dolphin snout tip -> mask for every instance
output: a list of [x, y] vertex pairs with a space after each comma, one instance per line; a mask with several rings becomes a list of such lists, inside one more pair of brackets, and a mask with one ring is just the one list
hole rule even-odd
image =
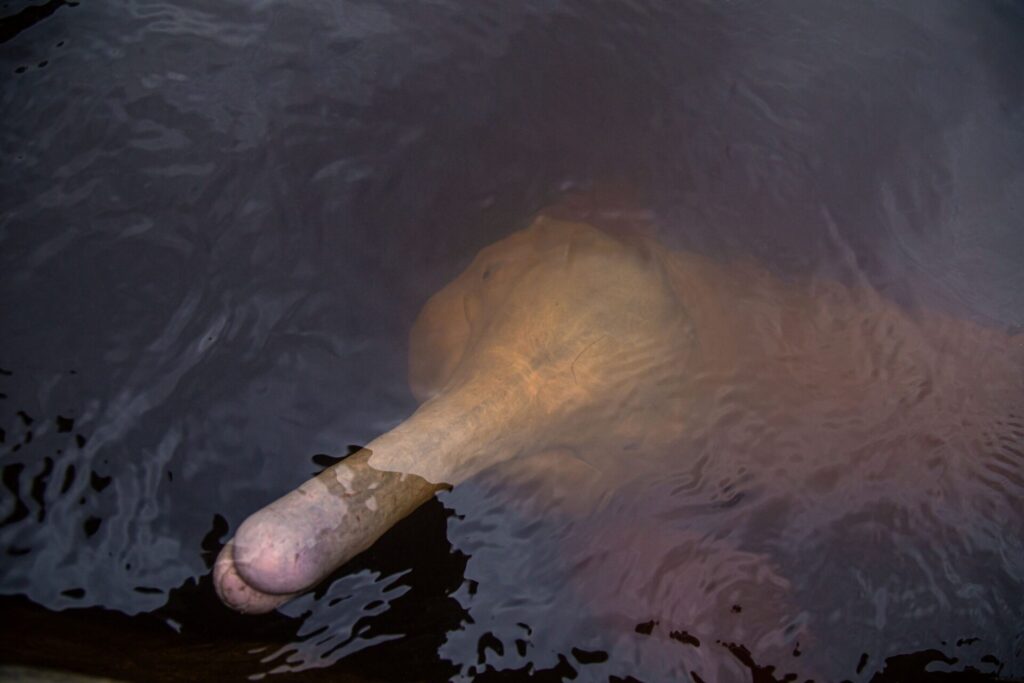
[[299, 529], [294, 529], [271, 511], [263, 510], [249, 517], [239, 528], [232, 542], [233, 550], [233, 568], [240, 578], [253, 588], [267, 594], [282, 595], [293, 595], [312, 586], [322, 578], [324, 568], [318, 546]]
[[257, 614], [270, 612], [291, 598], [292, 594], [282, 595], [266, 593], [254, 587], [238, 573], [234, 555], [234, 544], [230, 540], [218, 555], [213, 572], [213, 581], [215, 590], [218, 596], [225, 605], [241, 613]]

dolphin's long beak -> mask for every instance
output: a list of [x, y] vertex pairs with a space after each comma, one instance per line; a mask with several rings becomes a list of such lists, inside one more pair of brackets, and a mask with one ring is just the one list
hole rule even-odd
[[491, 377], [462, 386], [426, 402], [407, 420], [357, 452], [247, 518], [221, 552], [214, 570], [215, 586], [223, 602], [242, 612], [268, 612], [319, 582], [337, 568], [372, 545], [387, 530], [431, 498], [438, 490], [459, 482], [481, 468], [515, 454], [516, 415], [529, 402], [515, 382]]

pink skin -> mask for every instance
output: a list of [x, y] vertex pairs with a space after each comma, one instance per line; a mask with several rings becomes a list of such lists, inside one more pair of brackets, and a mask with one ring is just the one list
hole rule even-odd
[[[520, 447], [510, 434], [524, 431], [521, 426], [504, 431], [500, 426], [524, 425], [523, 415], [507, 415], [511, 406], [526, 404], [514, 398], [522, 393], [517, 373], [495, 373], [483, 380], [471, 380], [441, 396], [428, 400], [407, 421], [370, 443], [366, 448], [327, 470], [246, 519], [218, 558], [214, 583], [223, 602], [242, 612], [267, 612], [314, 585], [353, 557], [371, 546], [383, 533], [433, 496], [444, 484], [435, 484], [420, 476], [375, 467], [371, 460], [375, 453], [389, 454], [396, 459], [433, 458], [440, 463], [456, 463], [460, 457], [470, 462], [487, 460], [473, 455], [486, 451], [499, 460]], [[440, 472], [436, 479], [458, 481], [459, 472]]]
[[369, 451], [365, 450], [355, 454], [248, 518], [218, 556], [214, 570], [214, 583], [219, 596], [225, 604], [243, 613], [264, 613], [272, 610], [321, 581], [324, 576], [370, 546], [392, 525], [431, 497], [438, 488], [415, 476], [376, 471], [368, 466]]
[[[697, 256], [671, 252], [639, 236], [618, 239], [584, 224], [539, 218], [533, 226], [483, 250], [468, 270], [429, 301], [411, 333], [410, 384], [423, 405], [405, 423], [248, 518], [218, 556], [214, 572], [215, 587], [224, 603], [242, 612], [268, 612], [318, 583], [443, 488], [516, 456], [553, 450], [586, 453], [615, 442], [653, 452], [697, 427], [707, 406], [696, 399], [714, 394], [739, 375], [756, 376], [766, 392], [750, 397], [768, 413], [781, 403], [797, 415], [831, 405], [856, 406], [869, 425], [893, 399], [928, 378], [937, 421], [945, 405], [939, 398], [952, 395], [984, 425], [999, 411], [1020, 404], [1024, 339], [936, 315], [908, 316], [867, 287], [849, 288], [824, 281], [785, 284], [749, 264], [720, 265]], [[539, 473], [552, 481], [560, 477], [559, 467], [544, 465]], [[748, 467], [760, 467], [756, 453], [749, 453]], [[873, 367], [885, 372], [864, 376]]]
[[214, 584], [219, 597], [225, 604], [242, 613], [251, 613], [256, 614], [270, 612], [291, 599], [297, 593], [288, 593], [276, 594], [259, 590], [254, 587], [239, 575], [234, 554], [234, 541], [229, 541], [217, 558], [214, 568]]
[[[682, 369], [689, 350], [688, 321], [657, 258], [641, 247], [632, 248], [588, 226], [540, 219], [533, 227], [484, 250], [467, 272], [429, 301], [412, 332], [410, 383], [423, 405], [405, 422], [352, 456], [246, 519], [218, 559], [214, 579], [219, 594], [227, 605], [244, 612], [266, 612], [309, 588], [369, 546], [388, 529], [446, 485], [453, 485], [489, 466], [563, 438], [562, 426], [584, 414], [606, 425], [622, 412], [621, 397], [636, 396], [628, 388], [642, 376], [660, 373], [661, 379], [645, 397], [666, 407], [659, 411], [638, 411], [632, 420], [620, 421], [621, 438], [645, 438], [668, 413], [682, 409], [667, 393], [678, 385], [665, 379], [669, 367]], [[640, 349], [644, 355], [637, 360], [631, 350]], [[613, 433], [600, 433], [602, 440], [617, 436]]]

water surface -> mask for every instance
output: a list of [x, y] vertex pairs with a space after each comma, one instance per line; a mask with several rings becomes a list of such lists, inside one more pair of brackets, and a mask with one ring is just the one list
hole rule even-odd
[[[772, 665], [775, 678], [813, 658], [828, 678], [870, 681], [890, 657], [932, 650], [956, 661], [929, 666], [1024, 676], [1024, 558], [1021, 513], [1010, 507], [921, 527], [921, 500], [889, 490], [857, 519], [787, 516], [782, 507], [761, 508], [748, 480], [722, 454], [748, 452], [749, 442], [684, 444], [670, 454], [657, 454], [616, 491], [620, 514], [565, 521], [531, 505], [530, 484], [498, 471], [442, 497], [325, 587], [266, 619], [236, 619], [214, 604], [206, 577], [213, 552], [246, 515], [295, 486], [327, 462], [395, 425], [416, 407], [405, 383], [406, 334], [423, 302], [464, 268], [478, 250], [517, 229], [572, 189], [618, 199], [647, 215], [661, 243], [718, 260], [751, 258], [783, 280], [867, 283], [903, 312], [927, 311], [1006, 333], [1024, 326], [1024, 108], [1024, 15], [1010, 2], [877, 3], [531, 2], [342, 2], [320, 7], [289, 1], [48, 3], [44, 12], [13, 0], [2, 5], [3, 208], [0, 217], [0, 375], [2, 591], [7, 608], [35, 627], [3, 656], [149, 679], [111, 664], [110, 635], [69, 663], [42, 634], [153, 626], [152, 662], [210, 646], [240, 675], [329, 667], [399, 680], [530, 669], [603, 681], [610, 675], [662, 681], [668, 672], [718, 666], [737, 673]], [[789, 660], [753, 663], [698, 631], [659, 638], [654, 617], [615, 627], [591, 616], [615, 605], [611, 581], [575, 588], [570, 564], [602, 546], [633, 549], [640, 585], [699, 564], [715, 577], [739, 576], [767, 556], [774, 573], [754, 576], [759, 597], [788, 582], [778, 633]], [[1009, 427], [999, 483], [1006, 496], [1021, 492], [1021, 431]], [[839, 472], [838, 483], [862, 491], [858, 473]], [[561, 532], [577, 543], [575, 551], [552, 541]], [[183, 658], [176, 671], [214, 664]], [[701, 472], [701, 448], [719, 470]]]

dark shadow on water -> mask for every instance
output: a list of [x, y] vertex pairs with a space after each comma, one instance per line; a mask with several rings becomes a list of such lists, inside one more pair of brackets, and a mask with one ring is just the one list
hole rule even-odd
[[28, 29], [52, 15], [63, 6], [74, 7], [80, 3], [73, 0], [49, 0], [41, 5], [31, 5], [14, 14], [0, 17], [0, 43], [4, 43], [12, 39], [22, 32]]
[[[129, 680], [175, 681], [208, 680], [244, 680], [249, 676], [269, 671], [280, 662], [261, 663], [261, 659], [296, 640], [296, 631], [303, 620], [276, 613], [261, 616], [239, 615], [220, 605], [208, 574], [198, 582], [191, 581], [171, 592], [167, 605], [151, 613], [132, 616], [100, 608], [72, 609], [54, 613], [22, 597], [0, 597], [0, 662], [60, 669]], [[445, 680], [456, 672], [452, 665], [439, 659], [437, 650], [447, 631], [457, 628], [464, 614], [450, 594], [460, 585], [466, 558], [452, 551], [444, 539], [448, 511], [435, 500], [393, 528], [376, 545], [326, 581], [325, 585], [343, 574], [369, 569], [388, 575], [412, 568], [401, 580], [411, 589], [391, 603], [388, 611], [368, 619], [368, 629], [361, 638], [393, 633], [402, 637], [355, 653], [332, 667], [287, 674], [290, 679], [317, 681], [408, 680], [412, 670], [424, 680]], [[220, 549], [219, 539], [228, 529], [219, 515], [203, 543], [203, 556], [209, 563]]]
[[[0, 596], [0, 663], [44, 667], [133, 681], [245, 680], [273, 669], [281, 660], [260, 661], [296, 640], [296, 631], [303, 620], [276, 613], [258, 616], [236, 614], [220, 605], [208, 575], [172, 591], [167, 604], [154, 612], [132, 616], [100, 608], [70, 609], [54, 613], [20, 596]], [[401, 580], [411, 589], [393, 601], [387, 611], [367, 619], [368, 630], [359, 632], [364, 638], [393, 633], [399, 638], [353, 653], [330, 667], [273, 675], [272, 680], [335, 681], [409, 681], [444, 681], [459, 673], [457, 667], [439, 658], [438, 650], [447, 632], [458, 629], [468, 616], [451, 594], [461, 585], [467, 558], [451, 548], [445, 539], [446, 518], [453, 513], [435, 499], [390, 530], [377, 544], [325, 581], [325, 586], [341, 576], [367, 569], [389, 576], [410, 569]], [[1001, 663], [989, 657], [992, 672], [982, 672], [970, 666], [956, 670], [955, 648], [973, 643], [971, 638], [950, 645], [947, 653], [931, 649], [887, 658], [869, 683], [958, 683], [1011, 682], [1017, 679], [1000, 678]], [[542, 670], [525, 669], [497, 671], [490, 667], [465, 672], [478, 682], [586, 680], [586, 664], [604, 662], [607, 654], [574, 649], [558, 656], [558, 665]], [[798, 680], [794, 674], [777, 673], [773, 666], [756, 663], [742, 644], [717, 643], [705, 645], [727, 648], [750, 672], [752, 683], [790, 683]], [[202, 555], [211, 564], [229, 528], [219, 514], [202, 544]], [[867, 653], [856, 666], [858, 677], [871, 669]], [[646, 636], [653, 630], [654, 623], [637, 625], [636, 633]], [[480, 649], [503, 646], [495, 638], [493, 643], [480, 642]], [[613, 676], [608, 680], [625, 683], [641, 679]], [[680, 645], [694, 646], [693, 639], [679, 636]], [[946, 666], [947, 671], [931, 671], [935, 663]]]
[[[209, 574], [171, 591], [166, 605], [154, 611], [133, 616], [97, 607], [51, 611], [22, 596], [0, 596], [0, 664], [38, 666], [134, 681], [249, 680], [284, 664], [292, 652], [288, 645], [322, 636], [319, 630], [300, 638], [297, 634], [307, 615], [292, 617], [279, 613], [257, 616], [238, 614], [222, 606], [214, 592]], [[438, 655], [447, 633], [458, 630], [471, 618], [452, 595], [462, 586], [468, 557], [453, 548], [447, 539], [448, 518], [454, 513], [435, 498], [393, 528], [372, 547], [329, 577], [313, 594], [324, 600], [333, 581], [365, 570], [397, 579], [408, 590], [393, 600], [383, 612], [366, 616], [351, 627], [358, 640], [394, 635], [392, 639], [352, 653], [326, 667], [272, 674], [273, 680], [354, 681], [447, 681], [461, 671]], [[981, 659], [989, 671], [958, 663], [957, 651], [978, 641], [969, 637], [942, 645], [946, 650], [930, 649], [893, 656], [881, 661], [864, 653], [848, 674], [871, 683], [950, 683], [1011, 682], [1021, 680], [999, 677], [1005, 664], [989, 654]], [[479, 667], [469, 666], [463, 673], [478, 682], [588, 680], [587, 665], [606, 662], [608, 653], [574, 648], [557, 656], [557, 664], [547, 669], [525, 668], [498, 671], [486, 662], [487, 649], [499, 651], [507, 645], [488, 632], [478, 643]], [[749, 672], [751, 683], [788, 683], [804, 680], [771, 663], [756, 661], [743, 643], [703, 642], [684, 631], [673, 631], [669, 637], [682, 646], [726, 650]], [[17, 505], [0, 526], [29, 516], [28, 499], [41, 520], [47, 513], [40, 487], [54, 474], [51, 459], [48, 466], [27, 486], [18, 485], [22, 464], [5, 464], [3, 484]], [[209, 569], [231, 531], [228, 520], [217, 513], [198, 551]], [[30, 443], [32, 427], [47, 419], [21, 409], [1, 440]], [[313, 475], [361, 449], [350, 444], [343, 456], [312, 455]], [[57, 433], [83, 441], [87, 438], [74, 433], [74, 419], [60, 415], [53, 418]], [[98, 494], [108, 488], [113, 478], [90, 472], [89, 488]], [[656, 620], [635, 625], [636, 635], [647, 636], [660, 626]], [[81, 600], [87, 594], [83, 588], [70, 588], [64, 594]], [[85, 523], [87, 537], [90, 525], [99, 527], [101, 520], [92, 516]], [[642, 680], [629, 675], [608, 680], [625, 682]], [[138, 591], [161, 592], [156, 588], [137, 587]], [[690, 674], [695, 683], [708, 683], [695, 674]], [[14, 546], [6, 551], [13, 556], [20, 552]]]

